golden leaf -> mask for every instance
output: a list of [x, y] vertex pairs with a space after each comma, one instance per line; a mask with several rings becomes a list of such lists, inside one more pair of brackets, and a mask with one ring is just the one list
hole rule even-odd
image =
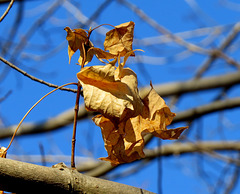
[[[104, 44], [104, 49], [109, 51], [111, 54], [116, 55], [125, 56], [125, 54], [132, 50], [133, 35], [134, 29], [134, 22], [130, 21], [131, 22], [124, 23], [117, 26], [115, 26], [115, 28], [106, 33], [106, 36]], [[133, 54], [132, 54], [133, 56], [135, 55]]]
[[[103, 138], [105, 145], [105, 149], [106, 149], [108, 153], [108, 157], [104, 158], [100, 158], [101, 160], [110, 161], [113, 166], [123, 163], [128, 163], [140, 158], [144, 157], [144, 153], [142, 152], [140, 156], [138, 152], [130, 153], [128, 154], [126, 151], [126, 146], [124, 140], [125, 133], [123, 130], [124, 125], [121, 123], [119, 128], [117, 129], [116, 129], [114, 124], [108, 119], [101, 115], [98, 115], [93, 118], [93, 120], [97, 126], [98, 125], [101, 129]], [[130, 131], [126, 132], [129, 133]]]
[[143, 104], [138, 94], [137, 81], [137, 76], [132, 70], [128, 68], [124, 68], [122, 74], [123, 76], [121, 80], [117, 80], [115, 77], [115, 64], [108, 64], [104, 66], [98, 66], [84, 67], [77, 75], [78, 78], [82, 86], [83, 90], [85, 105], [88, 110], [102, 113], [104, 117], [108, 118], [112, 121], [118, 123], [128, 119], [128, 118], [136, 116], [142, 112]]
[[[78, 50], [80, 50], [79, 62], [82, 66], [81, 72], [77, 73], [77, 77], [83, 89], [84, 100], [86, 109], [89, 111], [101, 112], [101, 115], [96, 116], [92, 119], [101, 129], [105, 147], [108, 153], [108, 157], [99, 159], [110, 161], [112, 165], [117, 165], [123, 163], [127, 163], [145, 157], [143, 150], [144, 146], [144, 136], [150, 133], [162, 139], [178, 139], [181, 134], [187, 127], [182, 127], [168, 130], [166, 126], [170, 125], [175, 115], [170, 110], [163, 99], [157, 94], [153, 87], [148, 94], [143, 100], [139, 97], [138, 88], [137, 75], [129, 68], [124, 68], [126, 62], [129, 56], [134, 56], [134, 51], [132, 47], [134, 26], [134, 22], [128, 22], [117, 26], [106, 34], [106, 38], [104, 43], [104, 47], [107, 52], [93, 46], [89, 39], [87, 32], [82, 29], [76, 29], [73, 31], [68, 27], [64, 28], [67, 32], [67, 39], [69, 43], [69, 63], [73, 54]], [[84, 67], [85, 64], [91, 61], [94, 55], [101, 61], [104, 59], [106, 60], [115, 59], [103, 66], [98, 66]], [[122, 64], [119, 60], [124, 56]], [[118, 68], [114, 66], [118, 60]]]
[[99, 48], [92, 47], [87, 51], [93, 54], [95, 54], [98, 59], [104, 59], [108, 60], [111, 59], [116, 58], [116, 56], [110, 53], [106, 52]]
[[144, 136], [150, 133], [162, 139], [170, 139], [168, 140], [178, 139], [181, 134], [187, 127], [182, 127], [168, 130], [166, 127], [171, 123], [175, 114], [171, 112], [169, 108], [165, 103], [163, 99], [159, 96], [153, 88], [152, 88], [148, 95], [143, 99], [144, 107], [142, 113], [134, 117], [130, 118], [126, 121], [122, 122], [117, 125], [108, 119], [101, 115], [94, 117], [93, 120], [96, 125], [100, 126], [105, 144], [105, 147], [108, 153], [108, 158], [101, 158], [99, 159], [110, 161], [112, 165], [116, 165], [122, 163], [131, 162], [138, 159], [145, 157], [143, 150], [144, 146]]
[[144, 51], [140, 49], [136, 49], [131, 51], [130, 51], [125, 54], [124, 59], [122, 63], [120, 63], [120, 56], [118, 56], [118, 59], [119, 63], [118, 61], [119, 64], [115, 72], [115, 75], [116, 79], [121, 79], [123, 76], [123, 67], [125, 66], [126, 62], [130, 55], [131, 57], [132, 53], [133, 55], [135, 51], [141, 51], [145, 52]]

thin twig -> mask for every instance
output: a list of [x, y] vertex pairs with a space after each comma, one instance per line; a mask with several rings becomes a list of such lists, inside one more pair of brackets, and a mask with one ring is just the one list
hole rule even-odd
[[8, 6], [8, 7], [1, 17], [0, 20], [1, 23], [2, 21], [6, 16], [10, 10], [14, 2], [14, 0], [11, 0], [11, 1]]
[[[0, 60], [12, 68], [16, 70], [25, 76], [33, 80], [34, 81], [36, 81], [42, 84], [46, 85], [50, 87], [57, 88], [59, 88], [59, 86], [45, 81], [37, 78], [29, 74], [13, 64], [0, 56]], [[76, 93], [77, 91], [77, 90], [69, 88], [62, 88], [62, 87], [59, 89], [72, 92]]]
[[[226, 190], [225, 190], [224, 194], [227, 194], [232, 193], [232, 192], [236, 186], [239, 181], [240, 172], [239, 165], [238, 167], [236, 164], [235, 169], [232, 176], [231, 180], [230, 180], [228, 185], [227, 186]], [[238, 153], [238, 161], [240, 158], [240, 153]]]
[[49, 17], [53, 14], [59, 9], [61, 4], [62, 4], [63, 0], [57, 0], [59, 1], [55, 1], [44, 13], [39, 19], [35, 21], [31, 27], [29, 28], [21, 39], [19, 43], [20, 44], [17, 44], [11, 55], [12, 57], [10, 61], [15, 61], [18, 56], [27, 44], [28, 43], [27, 39], [28, 41], [33, 35], [35, 33], [39, 30], [36, 30], [43, 25], [47, 20], [48, 22]]
[[[31, 27], [27, 30], [24, 36], [23, 35], [20, 41], [16, 46], [12, 52], [11, 55], [10, 62], [11, 60], [14, 64], [16, 61], [16, 60], [21, 52], [27, 44], [28, 40], [32, 37], [32, 35], [38, 31], [37, 29], [43, 25], [47, 20], [60, 6], [59, 5], [64, 1], [62, 0], [58, 0], [53, 3], [51, 7], [49, 7], [42, 16], [42, 17], [35, 21]], [[1, 80], [5, 79], [9, 71], [9, 68], [5, 68], [4, 70], [4, 74], [2, 73], [0, 79], [1, 77]]]
[[4, 56], [9, 53], [12, 49], [13, 44], [14, 46], [14, 40], [17, 36], [17, 32], [19, 31], [20, 25], [23, 18], [24, 7], [23, 7], [24, 2], [23, 1], [19, 1], [21, 2], [18, 2], [18, 10], [14, 13], [15, 15], [15, 19], [14, 23], [13, 23], [7, 38], [4, 44], [4, 41], [3, 43], [1, 53], [2, 56]]
[[78, 83], [78, 87], [77, 91], [76, 100], [74, 111], [75, 111], [74, 117], [73, 130], [72, 143], [71, 158], [71, 168], [74, 168], [75, 170], [75, 151], [76, 135], [76, 130], [78, 117], [79, 105], [80, 94], [81, 90], [81, 85], [79, 81]]
[[[223, 41], [220, 45], [218, 49], [214, 49], [216, 50], [220, 53], [224, 52], [233, 42], [237, 37], [240, 31], [240, 22], [237, 22], [233, 27], [230, 33], [229, 34]], [[195, 79], [199, 79], [203, 74], [204, 73], [208, 70], [211, 64], [219, 57], [216, 53], [212, 52], [208, 59], [202, 64], [200, 69], [197, 72], [195, 76]], [[226, 60], [226, 56], [224, 59], [228, 62], [230, 61]], [[219, 55], [222, 57], [223, 57], [223, 55]], [[231, 62], [232, 64], [232, 61]]]
[[7, 92], [4, 96], [0, 98], [0, 103], [4, 101], [12, 92], [11, 90]]
[[27, 112], [19, 123], [15, 130], [14, 134], [13, 134], [9, 144], [5, 151], [6, 153], [7, 151], [10, 147], [14, 139], [19, 128], [24, 120], [27, 116], [33, 109], [35, 107], [46, 97], [57, 90], [68, 85], [72, 85], [75, 84], [75, 85], [78, 83], [69, 83], [62, 85], [48, 93], [38, 100]]
[[[157, 180], [158, 190], [158, 194], [162, 194], [163, 193], [162, 188], [162, 172], [163, 174], [162, 169], [163, 169], [162, 160], [162, 156], [158, 156], [157, 158], [158, 168], [158, 173], [157, 178], [158, 176]], [[158, 141], [158, 149], [161, 149], [162, 145], [160, 144], [162, 144], [161, 139], [156, 140]]]

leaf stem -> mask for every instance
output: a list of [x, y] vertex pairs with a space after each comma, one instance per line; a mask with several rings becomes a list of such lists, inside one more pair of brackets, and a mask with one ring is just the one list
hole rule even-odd
[[77, 120], [79, 108], [79, 102], [81, 89], [81, 85], [79, 81], [78, 83], [78, 87], [77, 91], [76, 100], [74, 111], [75, 111], [74, 117], [73, 130], [72, 143], [71, 158], [71, 168], [74, 169], [75, 169], [75, 151], [76, 135]]
[[102, 24], [94, 28], [89, 30], [88, 32], [88, 36], [89, 38], [92, 32], [93, 31], [102, 26], [107, 25], [113, 27], [114, 28], [116, 27], [110, 24]]
[[1, 15], [0, 22], [2, 22], [3, 20], [6, 16], [12, 7], [12, 6], [14, 2], [14, 0], [11, 0], [6, 10], [2, 16]]
[[13, 141], [20, 126], [24, 120], [27, 116], [33, 109], [34, 108], [46, 97], [57, 90], [69, 85], [77, 85], [77, 83], [68, 83], [66, 84], [65, 84], [56, 88], [50, 92], [45, 95], [36, 102], [27, 112], [19, 123], [16, 129], [15, 130], [14, 134], [13, 134], [9, 144], [8, 146], [4, 152], [6, 153], [7, 151], [10, 147]]

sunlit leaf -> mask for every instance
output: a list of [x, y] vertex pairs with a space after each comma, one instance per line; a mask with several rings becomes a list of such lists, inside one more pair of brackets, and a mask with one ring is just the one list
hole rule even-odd
[[124, 23], [115, 27], [115, 28], [106, 33], [106, 37], [105, 39], [104, 46], [105, 50], [109, 50], [110, 53], [114, 55], [118, 55], [123, 56], [127, 53], [132, 50], [133, 35], [134, 29], [134, 22], [130, 21], [131, 22]]
[[120, 81], [115, 79], [115, 66], [112, 64], [108, 64], [104, 66], [100, 66], [84, 67], [77, 75], [77, 76], [83, 88], [83, 93], [84, 97], [85, 105], [88, 110], [95, 111], [102, 113], [106, 117], [113, 121], [118, 122], [122, 121], [134, 116], [138, 115], [142, 111], [143, 105], [138, 93], [137, 84], [137, 77], [135, 73], [130, 69], [126, 67], [123, 71], [123, 77]]
[[144, 146], [144, 136], [150, 133], [162, 139], [167, 139], [169, 140], [178, 139], [181, 134], [187, 127], [182, 127], [174, 129], [167, 129], [167, 127], [172, 121], [175, 114], [171, 112], [169, 108], [165, 103], [163, 99], [159, 96], [153, 88], [152, 88], [148, 95], [143, 99], [144, 107], [142, 113], [134, 117], [129, 118], [127, 121], [122, 122], [117, 125], [108, 119], [101, 115], [99, 115], [93, 118], [93, 122], [101, 128], [103, 137], [105, 143], [105, 147], [108, 153], [108, 157], [99, 159], [110, 161], [114, 165], [130, 162], [145, 157], [143, 150]]

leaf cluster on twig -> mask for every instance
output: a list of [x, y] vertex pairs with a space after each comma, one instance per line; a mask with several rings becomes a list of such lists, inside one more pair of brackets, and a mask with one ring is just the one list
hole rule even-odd
[[[187, 127], [182, 127], [168, 130], [167, 127], [172, 121], [176, 114], [171, 112], [169, 108], [153, 88], [152, 83], [150, 92], [143, 99], [139, 96], [137, 76], [133, 70], [124, 67], [129, 56], [135, 56], [134, 52], [139, 49], [133, 50], [132, 47], [134, 27], [134, 22], [130, 21], [116, 26], [106, 34], [104, 45], [105, 51], [99, 48], [95, 48], [89, 39], [93, 30], [91, 29], [88, 31], [81, 29], [72, 30], [68, 27], [64, 28], [67, 32], [69, 63], [73, 54], [80, 49], [80, 56], [78, 61], [81, 66], [81, 70], [77, 75], [78, 80], [82, 86], [85, 106], [88, 111], [100, 112], [101, 114], [94, 117], [93, 120], [97, 126], [101, 128], [102, 134], [106, 149], [108, 153], [108, 157], [99, 159], [110, 161], [112, 165], [117, 165], [123, 163], [131, 162], [146, 157], [143, 151], [144, 145], [144, 136], [150, 133], [162, 139], [178, 139], [181, 134]], [[106, 63], [103, 65], [83, 67], [92, 60], [94, 54], [100, 61]], [[123, 62], [120, 61], [123, 56]], [[103, 59], [108, 61], [107, 63]]]

